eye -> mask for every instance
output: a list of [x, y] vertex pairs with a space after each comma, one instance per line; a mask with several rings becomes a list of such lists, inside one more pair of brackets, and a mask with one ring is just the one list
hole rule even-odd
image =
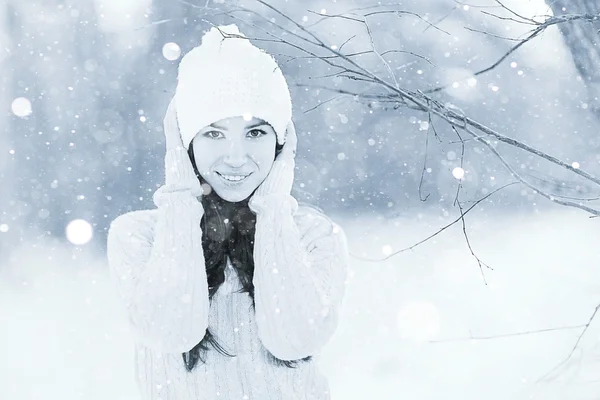
[[214, 131], [209, 131], [204, 133], [204, 136], [212, 139], [216, 139], [220, 136], [217, 135], [221, 135], [221, 132], [212, 130]]
[[254, 129], [250, 131], [249, 130], [248, 135], [253, 138], [257, 138], [263, 136], [267, 134], [268, 133], [263, 130], [259, 129]]

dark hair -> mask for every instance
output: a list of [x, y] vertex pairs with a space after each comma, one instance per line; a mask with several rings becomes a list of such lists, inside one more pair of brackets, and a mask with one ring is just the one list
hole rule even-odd
[[[255, 310], [254, 289], [253, 281], [254, 269], [253, 248], [255, 232], [256, 217], [247, 204], [251, 196], [240, 202], [232, 203], [224, 200], [217, 195], [215, 191], [211, 189], [210, 193], [202, 196], [202, 204], [205, 212], [201, 221], [202, 235], [202, 243], [204, 254], [210, 301], [225, 279], [225, 271], [228, 256], [241, 282], [242, 287], [240, 293], [249, 293], [252, 300], [252, 309]], [[222, 354], [229, 357], [236, 356], [227, 352], [218, 342], [211, 332], [209, 326], [203, 339], [193, 348], [182, 355], [185, 366], [188, 371], [192, 371], [199, 361], [206, 362], [205, 354], [209, 349], [209, 345]], [[276, 365], [296, 368], [298, 361], [310, 361], [311, 356], [298, 360], [281, 360], [269, 353], [271, 361]], [[195, 172], [202, 185], [206, 183], [198, 171], [192, 147], [190, 143], [188, 153]], [[275, 157], [280, 153], [283, 146], [277, 143]], [[224, 219], [228, 219], [228, 224], [224, 223]]]

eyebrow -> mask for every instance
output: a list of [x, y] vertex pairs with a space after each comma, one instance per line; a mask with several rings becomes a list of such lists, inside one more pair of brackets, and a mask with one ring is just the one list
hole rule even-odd
[[[246, 128], [246, 129], [250, 129], [265, 125], [271, 125], [267, 122], [263, 120], [258, 120], [260, 121], [247, 127]], [[227, 130], [227, 128], [219, 125], [216, 123], [211, 123], [213, 124], [208, 125], [217, 129], [223, 130]]]

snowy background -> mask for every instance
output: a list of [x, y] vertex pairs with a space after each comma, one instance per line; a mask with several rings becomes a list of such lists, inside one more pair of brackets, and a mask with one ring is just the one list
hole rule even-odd
[[[478, 266], [467, 250], [458, 228], [434, 241], [379, 264], [353, 260], [343, 316], [337, 332], [321, 357], [321, 367], [330, 379], [333, 399], [498, 400], [526, 400], [597, 399], [600, 392], [599, 321], [594, 322], [570, 361], [547, 381], [537, 382], [568, 356], [582, 328], [484, 340], [463, 340], [472, 337], [485, 337], [580, 325], [586, 322], [597, 304], [600, 285], [595, 267], [600, 261], [597, 224], [578, 213], [555, 208], [538, 213], [516, 214], [507, 217], [491, 213], [468, 225], [479, 256], [495, 270], [484, 272], [488, 285], [484, 286]], [[47, 243], [43, 246], [25, 246], [14, 253], [15, 260], [0, 271], [0, 318], [3, 322], [0, 345], [0, 399], [14, 400], [55, 399], [126, 400], [137, 399], [133, 377], [133, 345], [122, 310], [117, 306], [103, 261], [88, 251]], [[347, 231], [354, 256], [380, 256], [385, 245], [395, 250], [408, 246], [448, 223], [450, 219], [425, 215], [417, 219], [362, 218], [354, 221], [336, 218]]]
[[[387, 110], [342, 98], [308, 111], [333, 95], [295, 85], [331, 73], [323, 62], [287, 62], [283, 68], [292, 85], [299, 141], [295, 196], [321, 207], [345, 228], [353, 257], [344, 313], [340, 327], [320, 361], [330, 379], [334, 399], [597, 399], [600, 395], [600, 322], [594, 320], [570, 361], [545, 379], [541, 379], [567, 357], [600, 299], [598, 222], [582, 212], [551, 205], [527, 189], [516, 185], [483, 202], [467, 218], [467, 227], [475, 253], [494, 270], [481, 271], [467, 247], [459, 224], [421, 246], [381, 262], [369, 262], [416, 243], [455, 219], [459, 210], [452, 206], [457, 184], [451, 173], [459, 163], [460, 148], [448, 127], [438, 124], [444, 142], [431, 141], [423, 191], [431, 197], [421, 203], [418, 192], [427, 132], [426, 116], [405, 109]], [[107, 224], [116, 216], [133, 209], [152, 208], [151, 194], [162, 182], [162, 117], [174, 88], [178, 56], [193, 47], [210, 24], [233, 22], [200, 8], [207, 2], [175, 3], [146, 0], [44, 1], [5, 0], [0, 6], [0, 164], [0, 400], [59, 399], [135, 399], [131, 338], [108, 281], [104, 249]], [[439, 98], [454, 103], [481, 122], [599, 175], [600, 124], [589, 111], [585, 89], [557, 29], [552, 28], [512, 56], [490, 74], [459, 80], [495, 62], [513, 43], [466, 30], [465, 26], [515, 38], [525, 32], [525, 27], [483, 15], [477, 7], [458, 6], [451, 0], [405, 1], [402, 7], [438, 23], [439, 31], [412, 17], [374, 19], [371, 26], [381, 50], [400, 49], [427, 56], [429, 62], [402, 53], [388, 58], [405, 88], [424, 89], [459, 81]], [[462, 199], [476, 199], [510, 180], [500, 165], [475, 144], [468, 145]], [[320, 18], [307, 10], [332, 14], [375, 4], [369, 1], [329, 1], [271, 2], [307, 26]], [[364, 50], [369, 41], [360, 27], [347, 21], [330, 20], [310, 28], [337, 46], [357, 34], [344, 48], [349, 52]], [[549, 181], [567, 179], [559, 170], [503, 147], [508, 159], [527, 175]], [[512, 0], [504, 3], [527, 16], [550, 13], [543, 0]], [[587, 186], [568, 178], [563, 194], [592, 195]], [[386, 70], [373, 56], [360, 61], [385, 77]], [[289, 49], [265, 46], [275, 54], [293, 54]], [[270, 17], [270, 13], [250, 2], [245, 4]], [[260, 31], [242, 28], [250, 37]]]

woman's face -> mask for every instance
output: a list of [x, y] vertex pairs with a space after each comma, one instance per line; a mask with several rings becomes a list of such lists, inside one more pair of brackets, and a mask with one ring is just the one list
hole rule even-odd
[[248, 198], [267, 176], [274, 162], [276, 143], [276, 134], [272, 127], [264, 121], [253, 117], [250, 119], [240, 116], [220, 120], [200, 130], [192, 142], [195, 161], [198, 171], [219, 197], [230, 202], [238, 202]]

